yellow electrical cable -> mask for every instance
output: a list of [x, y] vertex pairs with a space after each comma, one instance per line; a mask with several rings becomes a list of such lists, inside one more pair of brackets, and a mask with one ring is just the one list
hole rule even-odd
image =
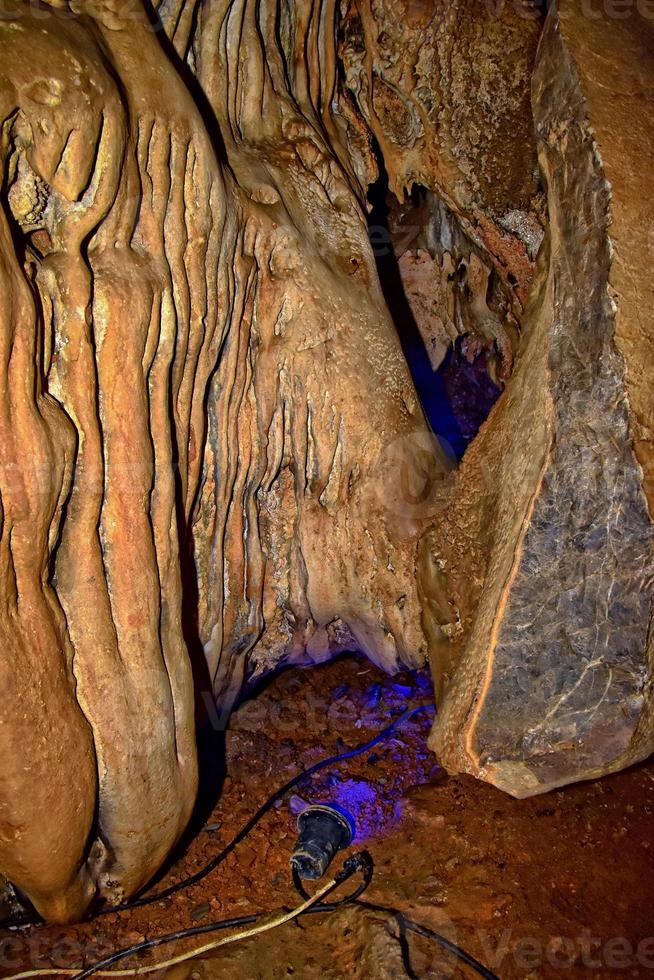
[[[205, 954], [227, 944], [251, 937], [291, 921], [318, 901], [339, 883], [333, 878], [306, 901], [289, 912], [280, 915], [242, 931], [216, 940], [165, 961], [147, 966], [130, 969], [108, 970], [99, 970], [96, 975], [106, 977], [139, 976], [166, 969], [185, 961]], [[3, 980], [26, 980], [50, 976], [76, 976], [82, 971], [78, 969], [43, 969], [22, 971]]]

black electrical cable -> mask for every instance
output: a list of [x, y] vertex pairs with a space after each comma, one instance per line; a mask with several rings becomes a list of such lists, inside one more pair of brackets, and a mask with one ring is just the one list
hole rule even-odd
[[[165, 898], [200, 881], [215, 869], [250, 832], [275, 803], [299, 783], [325, 768], [357, 756], [372, 749], [409, 719], [421, 712], [434, 709], [434, 704], [428, 703], [408, 709], [371, 740], [359, 746], [323, 760], [302, 771], [277, 790], [257, 811], [221, 852], [197, 872], [154, 895], [134, 900], [117, 907], [102, 909], [96, 914], [105, 914], [140, 907]], [[464, 950], [440, 934], [413, 921], [397, 909], [367, 902], [360, 901], [360, 896], [370, 884], [373, 867], [371, 857], [365, 852], [360, 852], [347, 859], [337, 877], [337, 884], [342, 883], [360, 869], [363, 873], [363, 880], [354, 892], [334, 903], [318, 903], [300, 914], [329, 913], [346, 904], [355, 904], [362, 908], [394, 916], [400, 927], [430, 939], [468, 965], [486, 980], [498, 980], [497, 976]], [[251, 915], [205, 924], [147, 940], [118, 951], [76, 975], [74, 980], [85, 980], [96, 972], [137, 953], [175, 941], [232, 927], [254, 924], [262, 915]], [[0, 923], [0, 928], [30, 924], [30, 919], [18, 918]], [[304, 899], [309, 897], [295, 869], [293, 879], [296, 889]]]
[[430, 939], [436, 943], [472, 968], [479, 975], [488, 980], [500, 980], [496, 975], [463, 949], [441, 934], [409, 919], [405, 914], [396, 909], [370, 902], [357, 900], [355, 904], [359, 907], [393, 916], [401, 927]]
[[256, 825], [268, 811], [292, 789], [304, 780], [324, 769], [369, 751], [390, 735], [409, 719], [422, 712], [435, 709], [434, 703], [425, 703], [404, 712], [370, 741], [339, 754], [325, 759], [302, 771], [277, 790], [253, 815], [231, 841], [200, 870], [155, 894], [136, 899], [113, 908], [109, 907], [100, 910], [97, 914], [107, 914], [140, 907], [166, 898], [201, 881], [226, 859], [241, 841], [248, 836]]
[[[369, 751], [395, 731], [409, 719], [422, 712], [435, 710], [434, 703], [424, 703], [404, 712], [370, 741], [339, 754], [325, 759], [304, 770], [295, 776], [274, 793], [255, 813], [229, 843], [200, 870], [155, 894], [134, 899], [118, 906], [107, 906], [97, 910], [94, 917], [138, 908], [167, 898], [180, 891], [193, 885], [202, 880], [224, 861], [235, 848], [245, 838], [268, 811], [292, 789], [305, 779], [326, 768]], [[26, 916], [18, 916], [0, 923], [0, 929], [12, 928], [39, 923], [40, 920]]]
[[[497, 976], [463, 949], [442, 935], [409, 919], [404, 913], [399, 912], [395, 918], [408, 930], [417, 933], [436, 942], [463, 962], [467, 964], [486, 980], [500, 980]], [[368, 903], [357, 903], [366, 905]]]
[[[486, 980], [499, 980], [499, 978], [463, 949], [441, 934], [417, 923], [410, 919], [403, 913], [396, 909], [374, 903], [358, 900], [358, 896], [352, 900], [359, 907], [393, 916], [401, 927], [430, 939], [467, 964]], [[306, 899], [310, 897], [303, 885], [302, 880], [294, 868], [292, 876], [295, 888], [301, 897]]]
[[[349, 857], [336, 876], [336, 886], [345, 882], [359, 869], [363, 873], [362, 883], [351, 893], [332, 903], [319, 903], [304, 911], [301, 915], [329, 913], [348, 904], [355, 904], [360, 908], [393, 916], [401, 928], [423, 936], [433, 941], [470, 967], [485, 980], [500, 980], [496, 975], [459, 946], [441, 934], [417, 923], [395, 908], [360, 900], [360, 896], [371, 882], [373, 867], [372, 860], [367, 852], [359, 852]], [[253, 924], [263, 917], [263, 913], [223, 920], [189, 928], [134, 944], [116, 952], [87, 968], [75, 976], [72, 980], [84, 980], [122, 960], [147, 950], [180, 940], [221, 930]], [[310, 897], [295, 874], [294, 882], [299, 893], [305, 899]]]
[[173, 942], [230, 928], [234, 928], [253, 924], [261, 918], [261, 914], [253, 914], [245, 916], [230, 918], [180, 930], [176, 932], [148, 939], [116, 951], [102, 960], [97, 962], [80, 973], [75, 975], [74, 980], [80, 980], [91, 976], [99, 970], [104, 969], [130, 956]]
[[[222, 920], [213, 922], [142, 941], [117, 951], [75, 975], [74, 980], [84, 980], [122, 960], [147, 950], [180, 940], [221, 930], [254, 924], [263, 917], [264, 913]], [[372, 878], [373, 864], [370, 855], [363, 851], [354, 854], [347, 858], [340, 871], [336, 874], [334, 887], [338, 887], [360, 870], [362, 874], [362, 881], [354, 891], [335, 902], [328, 903], [322, 902], [305, 910], [299, 915], [307, 915], [313, 913], [329, 913], [345, 905], [356, 901], [368, 886]]]

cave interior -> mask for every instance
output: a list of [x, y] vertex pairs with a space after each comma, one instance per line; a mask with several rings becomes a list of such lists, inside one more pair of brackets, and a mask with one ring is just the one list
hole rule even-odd
[[135, 975], [250, 980], [434, 977], [646, 976], [654, 967], [654, 645], [654, 449], [654, 205], [649, 187], [654, 129], [654, 11], [638, 0], [2, 0], [0, 24], [0, 977]]

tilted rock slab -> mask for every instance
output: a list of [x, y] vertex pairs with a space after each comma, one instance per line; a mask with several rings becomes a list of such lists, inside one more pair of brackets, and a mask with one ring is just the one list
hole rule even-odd
[[466, 582], [456, 570], [449, 584], [457, 592], [465, 633], [463, 652], [445, 694], [431, 744], [447, 767], [474, 773], [515, 795], [524, 796], [624, 767], [652, 752], [652, 650], [649, 640], [652, 605], [651, 437], [654, 321], [648, 235], [654, 218], [646, 178], [654, 113], [652, 99], [651, 24], [633, 12], [619, 22], [586, 17], [578, 0], [564, 0], [551, 8], [541, 42], [533, 83], [533, 103], [541, 166], [547, 183], [550, 227], [526, 321], [526, 341], [508, 390], [460, 468], [458, 500], [437, 550], [449, 536], [451, 568], [457, 547], [478, 555]]

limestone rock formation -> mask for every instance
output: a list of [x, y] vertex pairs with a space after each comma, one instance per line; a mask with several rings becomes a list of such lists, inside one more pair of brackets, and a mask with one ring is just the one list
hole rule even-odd
[[[0, 849], [2, 868], [48, 919], [81, 915], [97, 891], [114, 901], [143, 887], [184, 829], [193, 806], [196, 780], [193, 686], [181, 625], [180, 543], [200, 469], [187, 448], [202, 437], [206, 379], [211, 369], [220, 317], [210, 287], [218, 263], [221, 226], [226, 223], [222, 176], [199, 113], [143, 15], [122, 30], [116, 10], [98, 5], [95, 16], [18, 4], [0, 24], [4, 57], [2, 70], [3, 170], [8, 188], [2, 211], [4, 304], [4, 437], [2, 441], [3, 565], [3, 756]], [[156, 80], [170, 75], [165, 93]]]
[[538, 179], [530, 99], [530, 80], [541, 27], [539, 10], [531, 0], [482, 0], [402, 0], [392, 4], [379, 0], [348, 0], [342, 22], [340, 50], [344, 77], [344, 96], [353, 101], [379, 146], [392, 190], [400, 200], [415, 182], [437, 192], [441, 201], [457, 216], [465, 233], [494, 260], [504, 280], [518, 286], [524, 298], [533, 270], [528, 231]]
[[[647, 247], [638, 138], [625, 136], [597, 81], [597, 64], [613, 66], [613, 87], [636, 104], [645, 133], [652, 127], [648, 84], [627, 53], [648, 46], [650, 36], [634, 18], [615, 35], [596, 25], [586, 48], [578, 0], [551, 9], [536, 57], [541, 21], [535, 6], [405, 1], [400, 19], [382, 1], [162, 0], [155, 10], [137, 0], [10, 0], [0, 21], [0, 272], [2, 283], [0, 442], [0, 693], [0, 871], [49, 920], [77, 919], [97, 902], [117, 903], [147, 884], [180, 837], [194, 805], [197, 779], [194, 700], [211, 697], [224, 712], [256, 679], [285, 664], [315, 662], [357, 648], [387, 670], [431, 662], [440, 706], [432, 742], [449, 768], [470, 771], [519, 796], [611, 770], [651, 751], [648, 634], [651, 600], [650, 448], [649, 285], [642, 261]], [[366, 219], [368, 188], [384, 165], [398, 203], [389, 220], [402, 274], [436, 369], [456, 338], [486, 350], [503, 394], [455, 473], [424, 416], [380, 282]], [[403, 193], [421, 183], [427, 204], [416, 235]], [[547, 186], [548, 230], [526, 312], [546, 210], [535, 167], [536, 144]]]
[[[356, 646], [389, 669], [426, 658], [414, 572], [419, 523], [387, 506], [399, 483], [387, 447], [421, 432], [433, 447], [375, 273], [364, 217], [307, 104], [305, 117], [285, 83], [274, 30], [264, 51], [251, 3], [244, 21], [225, 3], [206, 4], [192, 56], [229, 150], [229, 168], [223, 163], [218, 126], [211, 134], [144, 9], [112, 3], [34, 8], [17, 3], [3, 30], [3, 164], [8, 189], [3, 203], [5, 304], [5, 398], [2, 479], [4, 563], [3, 754], [11, 760], [1, 775], [0, 867], [48, 919], [76, 918], [96, 896], [113, 903], [143, 887], [178, 839], [193, 806], [196, 781], [191, 656], [203, 651], [197, 674], [224, 706], [237, 696], [245, 680], [285, 662], [318, 660]], [[52, 793], [58, 809], [54, 825], [44, 819]], [[183, 624], [183, 605], [196, 599], [196, 612]], [[162, 10], [166, 24], [185, 11]], [[238, 75], [245, 52], [251, 75]]]

